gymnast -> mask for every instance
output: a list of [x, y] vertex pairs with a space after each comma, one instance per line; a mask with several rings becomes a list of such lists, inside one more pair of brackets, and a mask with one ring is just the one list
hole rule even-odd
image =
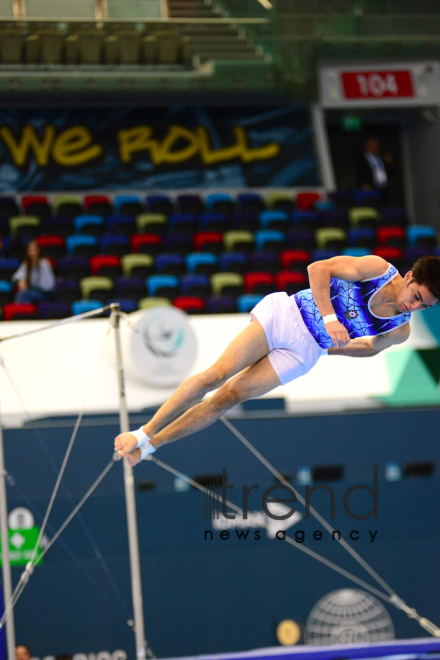
[[[272, 293], [264, 297], [251, 311], [251, 323], [236, 336], [212, 366], [182, 383], [149, 421], [138, 430], [118, 435], [115, 440], [115, 450], [133, 466], [146, 459], [160, 447], [209, 426], [228, 410], [242, 401], [260, 396], [307, 373], [323, 354], [357, 357], [371, 357], [392, 345], [402, 343], [409, 337], [411, 312], [430, 308], [440, 300], [440, 256], [422, 256], [402, 278], [394, 266], [378, 256], [369, 255], [362, 257], [340, 256], [308, 265], [310, 288], [290, 296], [283, 292]], [[205, 395], [214, 390], [214, 394], [205, 399]]]

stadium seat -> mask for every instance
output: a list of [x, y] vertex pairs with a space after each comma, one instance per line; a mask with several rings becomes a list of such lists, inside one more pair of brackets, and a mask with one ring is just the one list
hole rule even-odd
[[233, 296], [235, 297], [244, 293], [244, 281], [243, 276], [238, 273], [226, 272], [217, 272], [210, 276], [211, 287], [213, 294], [219, 296]]
[[201, 253], [194, 252], [186, 255], [187, 273], [197, 273], [211, 275], [218, 271], [218, 256], [212, 253], [199, 252]]
[[294, 210], [291, 215], [291, 222], [292, 226], [299, 229], [303, 229], [316, 230], [320, 225], [319, 216], [316, 211], [312, 210]]
[[71, 311], [74, 316], [97, 310], [104, 306], [103, 301], [99, 300], [77, 300], [71, 303]]
[[161, 306], [172, 306], [172, 302], [169, 298], [163, 297], [144, 297], [138, 301], [138, 305], [139, 309], [145, 309], [145, 310]]
[[9, 226], [11, 234], [13, 234], [16, 239], [23, 240], [28, 240], [35, 239], [41, 232], [41, 221], [39, 217], [35, 216], [12, 216], [9, 220]]
[[[124, 298], [116, 297], [116, 298], [109, 300], [108, 304], [117, 303], [119, 304], [119, 308], [121, 312], [128, 314], [132, 313], [138, 310], [138, 305], [137, 300], [128, 298]], [[107, 313], [110, 314], [110, 312]]]
[[318, 201], [321, 197], [320, 193], [316, 192], [303, 192], [297, 194], [296, 199], [296, 207], [300, 210], [307, 210], [312, 209], [316, 201]]
[[115, 255], [95, 255], [90, 260], [90, 268], [93, 276], [103, 276], [113, 279], [121, 275], [121, 258]]
[[354, 196], [354, 204], [357, 206], [366, 206], [370, 207], [379, 208], [382, 206], [382, 193], [378, 190], [365, 190], [361, 189], [355, 191]]
[[192, 214], [196, 216], [200, 216], [205, 210], [205, 204], [203, 200], [200, 195], [192, 194], [183, 194], [177, 196], [177, 199], [180, 212], [184, 214]]
[[254, 233], [248, 231], [230, 230], [223, 235], [224, 245], [226, 251], [231, 251], [250, 252], [254, 251], [255, 243]]
[[4, 305], [3, 309], [4, 321], [23, 320], [32, 320], [37, 318], [37, 305], [29, 303], [9, 303]]
[[106, 220], [106, 229], [110, 232], [115, 235], [122, 235], [126, 237], [131, 237], [137, 230], [137, 224], [134, 216], [120, 214], [122, 215], [113, 215], [109, 216]]
[[193, 235], [189, 233], [175, 231], [177, 232], [168, 232], [164, 235], [162, 240], [163, 246], [163, 252], [169, 252], [184, 255], [193, 250]]
[[281, 268], [284, 271], [292, 270], [302, 272], [307, 272], [307, 267], [311, 260], [311, 255], [308, 250], [294, 249], [289, 249], [281, 252], [280, 255]]
[[222, 193], [211, 193], [206, 196], [205, 201], [207, 210], [211, 212], [217, 213], [221, 213], [227, 216], [231, 216], [235, 210], [235, 204], [233, 199], [231, 195]]
[[379, 212], [375, 208], [369, 207], [351, 207], [348, 211], [350, 222], [351, 227], [370, 227], [376, 229], [378, 225], [379, 219]]
[[174, 213], [169, 216], [168, 222], [170, 230], [175, 231], [189, 232], [193, 232], [197, 230], [199, 225], [198, 218], [193, 214]]
[[42, 222], [43, 222], [52, 216], [52, 209], [48, 199], [46, 196], [38, 195], [23, 195], [21, 199], [22, 204], [25, 211], [26, 215], [39, 217]]
[[326, 210], [321, 212], [319, 217], [320, 225], [323, 227], [338, 227], [347, 230], [349, 226], [349, 218], [348, 214], [346, 210], [338, 209], [333, 209], [331, 210]]
[[180, 285], [179, 280], [176, 276], [156, 274], [148, 277], [147, 276], [146, 283], [147, 290], [149, 297], [162, 297], [174, 299], [180, 294]]
[[237, 312], [237, 306], [236, 299], [231, 296], [210, 296], [206, 302], [206, 312], [210, 314], [229, 313], [233, 313]]
[[407, 227], [406, 231], [407, 239], [409, 245], [419, 245], [433, 247], [437, 245], [437, 233], [434, 227], [426, 225], [412, 225]]
[[316, 247], [315, 231], [311, 229], [300, 229], [294, 228], [288, 230], [287, 235], [287, 248], [306, 250], [310, 251]]
[[374, 248], [377, 244], [376, 230], [370, 227], [350, 227], [347, 231], [349, 246], [369, 249], [370, 250]]
[[389, 246], [379, 246], [373, 249], [373, 254], [382, 258], [391, 263], [401, 272], [402, 272], [405, 266], [404, 254], [402, 249], [397, 247]]
[[121, 258], [121, 262], [123, 274], [127, 277], [140, 277], [144, 278], [154, 273], [154, 259], [151, 255], [143, 254], [126, 254]]
[[218, 232], [206, 231], [201, 231], [194, 234], [194, 248], [201, 252], [211, 252], [217, 254], [223, 251], [224, 247], [223, 239], [223, 235]]
[[267, 229], [276, 230], [287, 231], [290, 223], [290, 215], [286, 211], [278, 210], [264, 210], [259, 213], [259, 224], [261, 229]]
[[97, 253], [98, 245], [98, 241], [96, 236], [88, 235], [75, 235], [67, 236], [65, 240], [68, 254], [76, 256], [92, 257]]
[[0, 280], [0, 307], [4, 306], [5, 304], [13, 302], [14, 295], [13, 288], [11, 282], [4, 280]]
[[212, 213], [210, 212], [201, 214], [199, 224], [201, 231], [218, 232], [223, 233], [230, 228], [230, 218], [224, 214], [220, 213]]
[[169, 197], [162, 195], [149, 195], [146, 200], [147, 206], [149, 213], [154, 214], [160, 214], [165, 216], [166, 218], [174, 212], [174, 206], [172, 201]]
[[136, 216], [136, 229], [139, 234], [145, 233], [164, 234], [167, 228], [168, 219], [166, 215], [162, 213], [144, 213]]
[[113, 282], [109, 277], [97, 276], [89, 276], [91, 277], [82, 278], [79, 283], [83, 300], [92, 299], [107, 301], [114, 295], [114, 286]]
[[58, 302], [64, 302], [70, 304], [76, 300], [80, 299], [81, 293], [79, 284], [79, 280], [75, 279], [63, 279], [57, 281], [56, 288], [56, 293]]
[[65, 195], [54, 196], [53, 203], [55, 208], [56, 214], [62, 217], [67, 217], [72, 219], [79, 215], [83, 214], [83, 208], [81, 199], [79, 196]]
[[44, 301], [38, 304], [38, 318], [43, 319], [61, 319], [69, 317], [71, 314], [71, 303], [64, 301], [57, 300], [59, 301]]
[[99, 252], [103, 254], [114, 255], [120, 257], [130, 252], [130, 244], [129, 239], [127, 236], [116, 234], [104, 234], [99, 240]]
[[146, 295], [146, 289], [145, 278], [139, 277], [124, 277], [116, 278], [114, 282], [115, 288], [115, 296], [119, 298], [139, 300]]
[[114, 199], [114, 205], [116, 214], [124, 216], [129, 216], [136, 217], [144, 212], [144, 208], [140, 197], [136, 195], [116, 195]]
[[255, 232], [255, 249], [259, 251], [266, 250], [278, 251], [282, 249], [286, 246], [286, 240], [285, 236], [282, 231], [277, 230], [265, 229], [260, 229]]
[[234, 272], [242, 274], [246, 273], [250, 267], [249, 258], [249, 254], [245, 253], [237, 252], [224, 252], [219, 255], [219, 265], [218, 270], [225, 272]]
[[75, 234], [84, 234], [92, 236], [100, 237], [105, 231], [105, 225], [104, 218], [99, 215], [84, 214], [75, 217], [74, 222]]
[[317, 247], [321, 249], [327, 249], [327, 248], [339, 250], [343, 249], [344, 247], [348, 247], [348, 240], [346, 231], [340, 228], [326, 227], [316, 229], [315, 234]]
[[64, 238], [60, 236], [49, 235], [37, 236], [37, 241], [40, 247], [41, 255], [46, 258], [51, 258], [58, 259], [66, 255], [66, 249], [65, 242]]
[[344, 190], [335, 190], [327, 193], [328, 199], [334, 203], [336, 208], [347, 210], [354, 205], [353, 191]]
[[253, 271], [267, 272], [272, 273], [276, 272], [280, 270], [280, 257], [279, 252], [268, 250], [264, 250], [262, 251], [258, 251], [251, 253], [250, 258], [250, 270]]
[[258, 214], [266, 209], [266, 204], [265, 200], [261, 195], [253, 193], [242, 193], [244, 194], [239, 194], [237, 199], [239, 208], [241, 213], [258, 215]]
[[74, 221], [73, 217], [63, 216], [56, 215], [45, 219], [44, 224], [44, 229], [45, 233], [63, 237], [64, 239], [69, 235], [74, 234]]
[[183, 274], [180, 280], [181, 284], [181, 290], [183, 295], [196, 296], [203, 298], [208, 297], [211, 293], [211, 287], [210, 280], [208, 275], [188, 273], [190, 274]]
[[59, 258], [57, 265], [58, 271], [63, 278], [72, 279], [80, 279], [89, 275], [90, 275], [90, 267], [89, 258], [87, 257], [71, 255], [67, 255], [67, 256]]
[[275, 276], [269, 273], [261, 272], [250, 272], [244, 275], [245, 293], [254, 293], [266, 295], [277, 290]]
[[[432, 254], [437, 254], [434, 247], [434, 252], [432, 246], [416, 245], [411, 245], [404, 248], [404, 254], [405, 266], [406, 270], [410, 270], [416, 261], [420, 258]], [[438, 253], [437, 256], [440, 256]]]
[[256, 231], [259, 227], [259, 221], [258, 214], [246, 213], [234, 213], [230, 218], [230, 226], [232, 230], [249, 231]]
[[292, 295], [301, 290], [308, 288], [308, 281], [307, 277], [304, 273], [292, 271], [282, 271], [275, 275], [277, 291], [285, 291], [288, 295]]
[[15, 198], [11, 196], [0, 196], [0, 218], [3, 219], [8, 220], [12, 217], [20, 214], [20, 208]]
[[288, 193], [266, 193], [266, 203], [268, 208], [275, 210], [279, 210], [284, 211], [288, 213], [292, 213], [295, 209], [295, 203], [292, 195]]
[[189, 314], [205, 313], [206, 309], [206, 303], [204, 299], [200, 297], [194, 296], [179, 296], [173, 299], [173, 305]]
[[237, 308], [240, 313], [248, 313], [262, 300], [264, 296], [260, 294], [243, 294], [237, 297]]
[[387, 245], [399, 247], [404, 247], [407, 243], [406, 237], [406, 233], [404, 228], [399, 226], [379, 226], [377, 230], [377, 240], [379, 245]]
[[183, 255], [177, 254], [164, 253], [157, 256], [155, 260], [155, 268], [157, 273], [169, 274], [179, 276], [183, 275], [186, 271], [186, 263]]
[[161, 250], [161, 237], [156, 234], [135, 234], [130, 238], [132, 252], [148, 254], [152, 256], [156, 256]]
[[332, 258], [339, 255], [339, 251], [331, 248], [317, 248], [311, 251], [312, 262], [318, 261]]
[[88, 214], [93, 215], [97, 215], [106, 218], [113, 214], [113, 206], [110, 197], [103, 195], [86, 195], [84, 198], [84, 204]]
[[316, 201], [313, 205], [313, 209], [317, 211], [322, 215], [323, 214], [334, 210], [335, 208], [335, 204], [332, 200], [326, 199], [321, 199]]
[[387, 226], [396, 226], [406, 227], [408, 224], [408, 218], [405, 209], [401, 207], [384, 207], [380, 209], [380, 224]]

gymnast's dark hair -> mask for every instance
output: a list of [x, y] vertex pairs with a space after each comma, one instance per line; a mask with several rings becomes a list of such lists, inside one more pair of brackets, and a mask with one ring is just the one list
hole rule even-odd
[[429, 255], [431, 256], [425, 256], [418, 259], [411, 269], [413, 274], [413, 279], [420, 285], [425, 285], [433, 296], [440, 300], [440, 257]]

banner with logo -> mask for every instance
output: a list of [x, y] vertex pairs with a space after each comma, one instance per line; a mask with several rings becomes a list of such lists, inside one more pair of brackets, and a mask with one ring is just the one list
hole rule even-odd
[[220, 107], [216, 108], [192, 107], [71, 109], [67, 108], [39, 109], [1, 109], [0, 114], [0, 190], [5, 191], [23, 191], [27, 190], [54, 191], [121, 189], [178, 189], [193, 188], [294, 187], [320, 184], [318, 165], [314, 149], [311, 120], [307, 106], [295, 105], [281, 108]]

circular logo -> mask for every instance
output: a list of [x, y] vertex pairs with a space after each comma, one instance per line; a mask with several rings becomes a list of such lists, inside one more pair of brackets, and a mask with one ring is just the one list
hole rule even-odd
[[366, 592], [355, 589], [341, 589], [330, 593], [323, 597], [313, 608], [307, 620], [305, 630], [305, 644], [328, 645], [377, 642], [394, 639], [395, 637], [393, 624], [387, 611], [380, 601]]
[[293, 620], [285, 619], [278, 624], [276, 632], [277, 638], [280, 644], [286, 646], [293, 646], [299, 641], [301, 633], [299, 625]]
[[175, 307], [158, 307], [138, 312], [130, 316], [132, 328], [130, 332], [130, 344], [131, 372], [135, 371], [143, 381], [156, 386], [171, 387], [179, 384], [187, 377], [193, 366], [196, 357], [197, 349], [196, 337], [185, 313]]
[[345, 311], [345, 317], [348, 319], [353, 319], [357, 318], [358, 314], [358, 313], [356, 310], [352, 309]]

